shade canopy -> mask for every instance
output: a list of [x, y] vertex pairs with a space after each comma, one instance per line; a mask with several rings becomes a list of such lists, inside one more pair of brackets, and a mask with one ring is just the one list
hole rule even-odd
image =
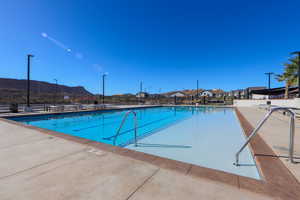
[[[284, 95], [285, 91], [285, 87], [278, 87], [280, 88], [265, 89], [255, 90], [251, 91], [251, 94], [268, 95]], [[293, 94], [298, 92], [298, 87], [290, 87], [289, 90], [289, 94]]]

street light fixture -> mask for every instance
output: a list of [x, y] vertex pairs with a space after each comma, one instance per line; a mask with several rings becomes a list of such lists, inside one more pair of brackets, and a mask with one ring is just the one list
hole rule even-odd
[[197, 79], [197, 85], [196, 98], [198, 101], [198, 96], [199, 92], [198, 94], [199, 90], [199, 81]]
[[106, 71], [102, 76], [102, 104], [104, 105], [105, 90], [105, 78], [108, 74]]
[[34, 57], [34, 55], [30, 54], [28, 54], [27, 57], [27, 106], [26, 111], [31, 111], [30, 106], [30, 64], [31, 64], [30, 62], [32, 57]]
[[290, 54], [295, 55], [299, 56], [298, 57], [298, 97], [300, 97], [300, 51], [297, 51]]
[[141, 96], [142, 98], [143, 87], [143, 83], [141, 80], [140, 85], [140, 92], [138, 96], [139, 100], [139, 103], [142, 104], [142, 100]]
[[57, 96], [58, 84], [58, 80], [56, 79], [52, 79], [54, 80], [56, 84], [55, 93], [54, 106], [57, 102]]

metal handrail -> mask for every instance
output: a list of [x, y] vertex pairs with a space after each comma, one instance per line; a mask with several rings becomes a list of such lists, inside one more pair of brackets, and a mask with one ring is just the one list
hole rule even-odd
[[284, 107], [274, 107], [276, 108], [271, 108], [271, 109], [259, 123], [255, 129], [252, 132], [244, 144], [236, 154], [236, 161], [233, 165], [240, 166], [239, 161], [239, 156], [240, 154], [250, 141], [257, 133], [258, 131], [271, 115], [274, 112], [279, 110], [283, 110], [289, 113], [290, 113], [290, 134], [289, 153], [289, 161], [290, 159], [291, 163], [295, 163], [293, 158], [294, 150], [294, 144], [295, 126], [295, 113], [290, 109], [292, 108]]
[[137, 120], [137, 116], [136, 112], [131, 110], [131, 111], [126, 112], [126, 113], [122, 121], [118, 130], [117, 131], [116, 135], [114, 136], [113, 145], [117, 144], [116, 143], [117, 137], [119, 136], [120, 132], [120, 131], [122, 128], [122, 127], [124, 124], [129, 114], [132, 113], [134, 116], [135, 123], [134, 124], [135, 128], [134, 126], [134, 139], [135, 147], [137, 147], [137, 125], [138, 127]]

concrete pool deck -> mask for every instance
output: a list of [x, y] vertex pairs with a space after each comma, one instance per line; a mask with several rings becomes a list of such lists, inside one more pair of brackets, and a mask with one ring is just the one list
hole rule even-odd
[[[293, 164], [289, 162], [288, 158], [288, 154], [289, 148], [288, 150], [289, 138], [289, 117], [284, 115], [280, 113], [274, 113], [271, 117], [262, 127], [259, 133], [262, 138], [272, 149], [278, 157], [293, 174], [297, 179], [300, 183], [300, 164]], [[266, 110], [260, 109], [256, 109], [248, 107], [242, 107], [238, 109], [243, 115], [247, 117], [248, 122], [254, 127], [257, 125], [258, 121], [262, 119], [267, 112]], [[294, 158], [296, 162], [300, 162], [300, 119], [295, 119], [295, 135], [294, 154]], [[267, 155], [260, 155], [256, 154], [256, 156], [269, 156]]]
[[[288, 163], [284, 159], [265, 156], [259, 156], [258, 161], [266, 180], [260, 181], [176, 161], [165, 159], [159, 157], [120, 148], [37, 128], [24, 125], [6, 120], [0, 118], [0, 132], [1, 136], [0, 147], [0, 156], [1, 160], [0, 169], [0, 199], [88, 199], [244, 199], [299, 199], [299, 183], [294, 176], [298, 177], [299, 165], [290, 166], [290, 172], [280, 165], [281, 161], [288, 168]], [[247, 134], [251, 128], [251, 123], [255, 123], [261, 119], [261, 111], [239, 108], [241, 123]], [[270, 178], [272, 175], [266, 171], [272, 171], [271, 167], [276, 170], [273, 175], [278, 177]], [[270, 123], [278, 124], [277, 119], [271, 118]], [[268, 135], [267, 126], [262, 135]], [[254, 146], [261, 141], [256, 140]], [[282, 183], [275, 184], [279, 179]], [[281, 128], [286, 128], [283, 122]], [[271, 165], [267, 170], [265, 165]], [[296, 136], [299, 131], [296, 127]], [[274, 162], [281, 166], [273, 165]], [[288, 139], [284, 131], [283, 135]], [[243, 115], [248, 118], [242, 119]]]

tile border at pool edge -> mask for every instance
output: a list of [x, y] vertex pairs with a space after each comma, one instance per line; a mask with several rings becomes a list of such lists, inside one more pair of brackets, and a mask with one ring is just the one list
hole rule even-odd
[[[262, 181], [229, 173], [199, 166], [182, 162], [148, 154], [132, 150], [122, 148], [103, 143], [93, 141], [86, 139], [73, 136], [62, 133], [44, 129], [24, 124], [14, 121], [2, 118], [0, 118], [0, 121], [2, 121], [32, 129], [49, 135], [59, 137], [71, 141], [83, 144], [106, 151], [114, 153], [150, 163], [159, 167], [178, 171], [178, 172], [194, 177], [204, 178], [220, 182], [234, 186], [240, 189], [244, 189], [249, 190], [253, 192], [265, 194], [270, 196], [274, 196], [274, 190], [282, 190], [282, 188], [274, 187], [267, 181]], [[236, 108], [238, 118], [246, 134], [249, 132], [249, 126], [249, 122], [247, 125], [247, 121]], [[290, 196], [287, 194], [283, 191], [284, 192], [279, 192], [279, 196], [288, 197]], [[258, 163], [265, 162], [264, 160], [258, 159]], [[283, 185], [283, 188], [290, 187], [287, 185]], [[275, 196], [278, 197], [277, 194]]]
[[[245, 140], [245, 142], [250, 133], [247, 132], [251, 132], [252, 128], [248, 130], [246, 127], [249, 123], [248, 122], [245, 118], [239, 111], [237, 108], [234, 108], [235, 117], [236, 117], [242, 131]], [[248, 147], [249, 150], [255, 163], [257, 170], [261, 179], [261, 180], [266, 181], [264, 176], [263, 171], [261, 167], [260, 162], [256, 159], [255, 155], [255, 151], [250, 142], [247, 147]], [[238, 150], [239, 149], [235, 150], [238, 151]]]

